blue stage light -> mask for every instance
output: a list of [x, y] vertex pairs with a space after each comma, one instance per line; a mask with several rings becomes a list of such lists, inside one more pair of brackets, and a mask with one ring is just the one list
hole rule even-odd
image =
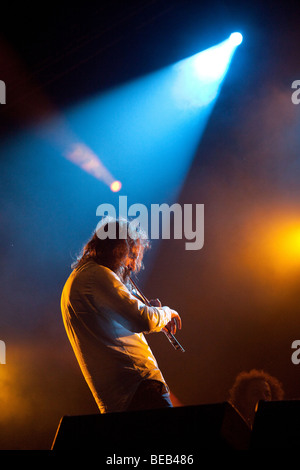
[[[238, 42], [242, 39], [235, 32], [226, 40], [175, 64], [106, 92], [70, 109], [66, 113], [66, 119], [74, 132], [93, 152], [84, 152], [85, 159], [75, 152], [67, 157], [83, 169], [108, 184], [113, 192], [125, 192], [132, 200], [145, 203], [168, 202], [175, 200], [188, 172], [195, 152], [220, 91]], [[94, 154], [100, 156], [101, 160], [94, 158]], [[114, 180], [122, 180], [122, 185]]]
[[229, 40], [230, 38], [230, 40], [234, 46], [237, 46], [241, 44], [243, 40], [243, 36], [242, 35], [240, 32], [235, 32], [231, 34]]
[[177, 72], [177, 76], [174, 87], [174, 95], [178, 102], [179, 106], [187, 108], [202, 108], [207, 106], [217, 98], [221, 86], [229, 67], [236, 48], [242, 41], [242, 37], [241, 33], [232, 33], [228, 39], [214, 46], [181, 61], [174, 66]]

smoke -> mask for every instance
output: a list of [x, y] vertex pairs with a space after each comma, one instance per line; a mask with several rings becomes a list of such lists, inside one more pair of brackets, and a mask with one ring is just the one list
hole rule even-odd
[[[186, 356], [174, 359], [166, 345], [162, 353], [158, 352], [158, 360], [175, 394], [185, 403], [209, 403], [227, 399], [229, 388], [238, 372], [255, 368], [265, 369], [283, 382], [287, 397], [298, 397], [300, 386], [296, 369], [291, 362], [291, 345], [299, 328], [299, 310], [298, 285], [300, 270], [299, 237], [300, 216], [299, 205], [299, 138], [297, 132], [299, 121], [296, 107], [292, 104], [290, 88], [270, 84], [266, 89], [263, 84], [246, 97], [234, 116], [226, 114], [225, 104], [218, 105], [212, 122], [198, 153], [197, 160], [189, 174], [180, 198], [181, 203], [205, 203], [204, 248], [190, 255], [178, 241], [162, 244], [144, 290], [148, 296], [159, 297], [162, 302], [177, 310], [182, 315], [183, 327], [178, 339], [186, 349]], [[153, 348], [161, 347], [158, 338], [153, 338]], [[214, 129], [223, 125], [217, 139]], [[184, 384], [177, 378], [184, 373]]]

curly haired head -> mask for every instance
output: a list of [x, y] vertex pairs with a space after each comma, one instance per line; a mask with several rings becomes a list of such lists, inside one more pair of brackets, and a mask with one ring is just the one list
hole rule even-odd
[[284, 391], [281, 384], [278, 379], [272, 376], [266, 372], [262, 370], [253, 369], [248, 372], [244, 371], [238, 374], [232, 387], [229, 392], [229, 398], [232, 403], [237, 406], [242, 402], [245, 396], [247, 390], [250, 383], [257, 380], [263, 380], [269, 385], [271, 393], [271, 400], [282, 400], [284, 396]]
[[99, 223], [90, 240], [86, 243], [77, 259], [72, 265], [73, 269], [78, 268], [91, 259], [100, 264], [109, 268], [115, 272], [125, 281], [131, 272], [137, 272], [144, 267], [142, 261], [145, 250], [149, 248], [150, 244], [144, 231], [136, 224], [127, 220], [123, 219], [118, 220], [106, 217]]

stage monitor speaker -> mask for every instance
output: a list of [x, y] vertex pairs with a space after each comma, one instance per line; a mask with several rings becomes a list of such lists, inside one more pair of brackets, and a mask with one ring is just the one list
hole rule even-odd
[[299, 449], [300, 445], [299, 429], [300, 415], [300, 400], [288, 400], [286, 401], [261, 401], [259, 403], [255, 418], [252, 431], [250, 445], [250, 449]]
[[96, 450], [107, 453], [126, 452], [128, 456], [130, 451], [135, 455], [143, 449], [156, 454], [160, 451], [164, 454], [177, 452], [178, 453], [192, 454], [199, 449], [247, 449], [250, 442], [250, 430], [237, 412], [233, 409], [228, 402], [213, 404], [168, 408], [157, 410], [151, 410], [93, 415], [65, 416], [60, 421], [52, 446], [52, 450]]

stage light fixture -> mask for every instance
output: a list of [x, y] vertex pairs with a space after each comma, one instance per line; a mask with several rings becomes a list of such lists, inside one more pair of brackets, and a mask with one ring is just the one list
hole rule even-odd
[[243, 40], [243, 37], [241, 33], [239, 32], [235, 32], [230, 35], [230, 38], [229, 38], [232, 44], [232, 45], [237, 46], [241, 44]]
[[122, 186], [121, 182], [116, 180], [111, 183], [110, 188], [112, 192], [116, 192], [120, 191], [120, 190]]
[[182, 107], [189, 108], [202, 108], [206, 107], [216, 99], [220, 91], [221, 86], [228, 70], [236, 49], [243, 39], [242, 35], [238, 32], [234, 32], [224, 41], [181, 61], [175, 65], [177, 72], [177, 78], [174, 88], [174, 93], [178, 102]]
[[126, 182], [126, 190], [137, 200], [149, 203], [154, 200], [168, 202], [175, 199], [182, 185], [219, 93], [237, 47], [238, 38], [235, 32], [220, 43], [164, 68], [109, 90], [87, 101], [72, 108], [67, 112], [66, 117], [73, 132], [86, 145], [73, 146], [67, 157], [87, 172], [106, 183], [113, 193], [117, 193]]
[[243, 35], [241, 33], [235, 32], [237, 33], [232, 33], [229, 37], [229, 39], [233, 46], [239, 46], [243, 41]]

